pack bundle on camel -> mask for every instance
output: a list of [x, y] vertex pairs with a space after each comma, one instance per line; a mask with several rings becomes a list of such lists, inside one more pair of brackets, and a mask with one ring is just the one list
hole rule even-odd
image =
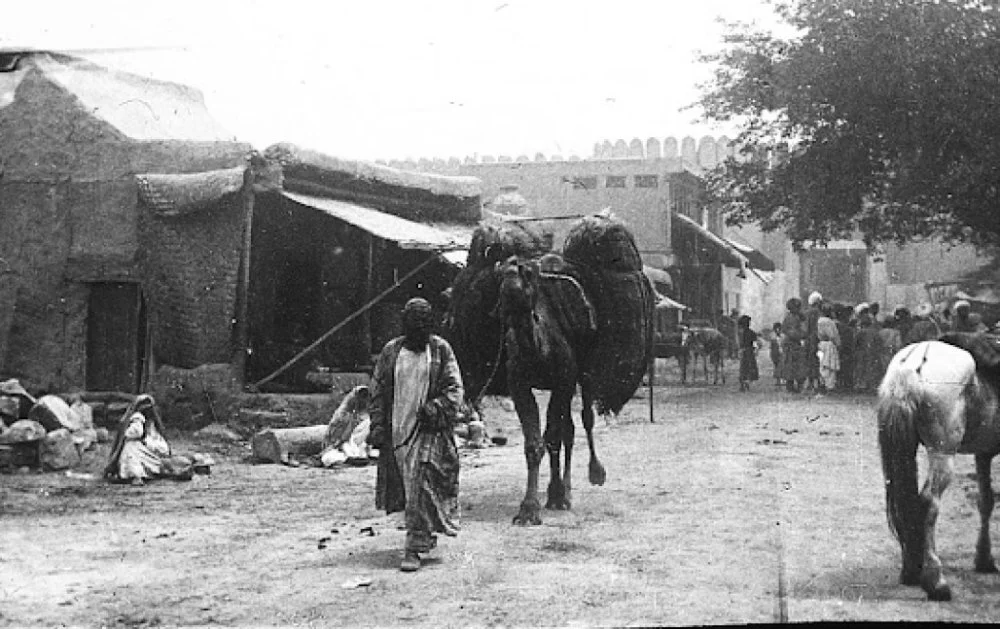
[[[651, 359], [653, 331], [653, 290], [642, 271], [641, 260], [632, 236], [619, 221], [603, 216], [581, 218], [568, 234], [563, 255], [545, 252], [543, 241], [516, 223], [484, 224], [474, 234], [468, 265], [454, 282], [447, 331], [463, 370], [467, 398], [475, 405], [485, 391], [499, 392], [497, 385], [505, 384], [522, 425], [528, 474], [526, 492], [514, 522], [523, 525], [541, 523], [538, 494], [539, 466], [546, 449], [549, 454], [551, 475], [545, 507], [565, 510], [571, 507], [571, 458], [575, 430], [570, 409], [578, 385], [582, 395], [582, 420], [590, 448], [589, 481], [602, 485], [607, 475], [596, 454], [593, 436], [594, 411], [617, 414], [637, 389]], [[551, 390], [543, 441], [538, 408], [532, 389]]]

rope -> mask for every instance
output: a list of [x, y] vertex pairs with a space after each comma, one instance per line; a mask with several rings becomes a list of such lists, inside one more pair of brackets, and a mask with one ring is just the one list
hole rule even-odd
[[499, 367], [501, 355], [504, 348], [506, 332], [506, 325], [504, 325], [502, 330], [499, 344], [492, 371], [481, 389], [473, 403], [473, 407], [477, 409], [494, 378], [495, 377]]

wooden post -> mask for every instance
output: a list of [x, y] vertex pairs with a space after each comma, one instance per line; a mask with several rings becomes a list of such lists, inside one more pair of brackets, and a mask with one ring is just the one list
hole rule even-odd
[[[368, 243], [365, 264], [363, 284], [362, 289], [363, 293], [361, 302], [366, 303], [371, 299], [374, 288], [374, 257], [375, 237], [369, 232], [367, 236]], [[364, 356], [367, 360], [372, 352], [372, 335], [371, 316], [369, 315], [362, 319], [362, 326], [361, 337], [364, 348]]]
[[651, 356], [649, 364], [648, 374], [649, 386], [648, 384], [649, 392], [649, 414], [651, 423], [655, 423], [654, 412], [654, 380], [656, 368], [656, 358], [655, 353], [651, 353]]
[[236, 304], [236, 346], [233, 350], [232, 360], [233, 372], [241, 387], [246, 382], [246, 363], [249, 340], [249, 323], [248, 319], [249, 303], [250, 262], [253, 217], [255, 197], [252, 184], [252, 169], [248, 169], [245, 174], [243, 195], [246, 211], [242, 248], [240, 262], [240, 276], [238, 280]]

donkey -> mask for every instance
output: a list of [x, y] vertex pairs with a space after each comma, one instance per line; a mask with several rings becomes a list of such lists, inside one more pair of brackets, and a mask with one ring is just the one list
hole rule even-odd
[[708, 383], [708, 363], [711, 362], [713, 369], [713, 384], [718, 384], [721, 375], [722, 384], [725, 384], [724, 362], [729, 343], [728, 338], [721, 332], [715, 328], [703, 327], [693, 327], [688, 329], [687, 342], [690, 350], [692, 370], [692, 383], [697, 372], [698, 359], [701, 358], [703, 365], [704, 381]]

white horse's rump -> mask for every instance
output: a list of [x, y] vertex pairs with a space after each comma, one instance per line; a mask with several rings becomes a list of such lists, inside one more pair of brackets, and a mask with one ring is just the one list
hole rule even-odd
[[[994, 504], [990, 478], [990, 463], [1000, 447], [1000, 433], [996, 426], [997, 403], [996, 384], [983, 381], [972, 355], [958, 347], [938, 341], [927, 341], [905, 347], [893, 356], [878, 390], [878, 416], [879, 440], [886, 491], [886, 509], [890, 528], [900, 542], [903, 556], [901, 580], [904, 584], [920, 584], [932, 600], [949, 600], [951, 592], [941, 573], [941, 563], [936, 551], [935, 528], [941, 497], [952, 478], [955, 453], [975, 453], [980, 492], [981, 529], [976, 558], [976, 569], [985, 572], [996, 572], [990, 549], [989, 518]], [[923, 488], [918, 491], [916, 449], [922, 443], [928, 452], [928, 476]]]

